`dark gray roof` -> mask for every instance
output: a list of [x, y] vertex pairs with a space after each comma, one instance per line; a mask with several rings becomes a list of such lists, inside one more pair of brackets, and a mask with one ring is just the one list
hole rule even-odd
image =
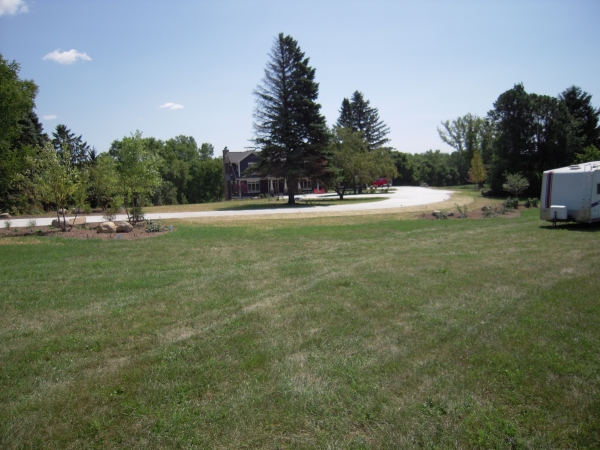
[[247, 157], [251, 154], [258, 154], [258, 152], [254, 151], [247, 151], [245, 152], [228, 152], [226, 156], [226, 157], [230, 163], [238, 163]]

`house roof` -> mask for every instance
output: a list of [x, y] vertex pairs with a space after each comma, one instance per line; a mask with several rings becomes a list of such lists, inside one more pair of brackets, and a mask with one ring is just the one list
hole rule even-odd
[[238, 163], [243, 160], [247, 157], [252, 154], [257, 154], [257, 152], [255, 151], [248, 151], [244, 152], [229, 152], [227, 153], [227, 157], [230, 163]]

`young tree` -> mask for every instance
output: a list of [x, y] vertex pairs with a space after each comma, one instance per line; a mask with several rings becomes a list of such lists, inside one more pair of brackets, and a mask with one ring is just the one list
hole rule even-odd
[[309, 62], [294, 39], [281, 33], [274, 41], [261, 85], [254, 92], [257, 102], [254, 114], [255, 146], [261, 150], [258, 163], [252, 167], [252, 172], [261, 176], [272, 176], [286, 178], [289, 191], [288, 204], [295, 204], [295, 190], [299, 179], [306, 177], [320, 180], [326, 185], [334, 174], [329, 167], [328, 136], [325, 119], [320, 113], [320, 105], [316, 102], [318, 95], [318, 85], [315, 81], [315, 69], [309, 66]]
[[458, 168], [462, 181], [468, 180], [468, 174], [469, 162], [471, 161], [476, 150], [479, 152], [483, 160], [489, 162], [492, 156], [493, 128], [489, 121], [469, 113], [452, 121], [448, 120], [442, 123], [443, 129], [438, 127], [438, 133], [443, 142], [454, 148], [458, 153], [459, 159], [458, 164]]
[[111, 207], [115, 209], [121, 206], [121, 199], [117, 199], [119, 187], [115, 160], [109, 154], [103, 153], [98, 156], [95, 164], [90, 169], [90, 174], [91, 196], [94, 203], [105, 211]]
[[471, 166], [468, 172], [468, 180], [473, 183], [475, 183], [477, 187], [481, 188], [487, 177], [487, 173], [485, 169], [481, 155], [478, 149], [476, 149], [473, 154], [471, 161]]
[[390, 179], [398, 175], [394, 162], [391, 157], [390, 152], [386, 149], [374, 149], [370, 152], [368, 143], [361, 132], [357, 132], [347, 128], [334, 127], [330, 146], [332, 155], [331, 163], [336, 173], [334, 180], [334, 187], [342, 201], [347, 187], [366, 184], [380, 177], [386, 177]]
[[505, 173], [506, 181], [502, 186], [505, 191], [509, 192], [512, 196], [517, 197], [529, 187], [529, 183], [525, 177], [518, 173], [513, 174]]
[[361, 92], [355, 91], [350, 101], [344, 97], [340, 111], [340, 115], [337, 122], [337, 126], [348, 128], [363, 133], [365, 141], [367, 141], [369, 150], [383, 147], [390, 140], [386, 137], [391, 131], [379, 117], [378, 109], [370, 106], [370, 101], [366, 100]]
[[58, 223], [62, 231], [67, 231], [67, 224], [65, 216], [65, 212], [73, 196], [78, 189], [80, 181], [80, 177], [76, 168], [72, 165], [68, 147], [64, 149], [64, 160], [58, 155], [51, 144], [47, 144], [36, 156], [35, 171], [33, 182], [37, 199], [47, 204], [53, 204], [56, 208]]
[[120, 141], [114, 141], [109, 152], [115, 159], [119, 181], [119, 188], [124, 200], [128, 221], [133, 224], [143, 219], [142, 207], [155, 188], [160, 185], [161, 180], [158, 168], [159, 162], [157, 155], [151, 150], [143, 138], [139, 130], [124, 138]]

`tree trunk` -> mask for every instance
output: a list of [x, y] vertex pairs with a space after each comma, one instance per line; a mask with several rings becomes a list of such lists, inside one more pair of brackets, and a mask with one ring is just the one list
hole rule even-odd
[[295, 205], [295, 196], [296, 186], [298, 182], [297, 180], [293, 179], [289, 179], [287, 180], [288, 188], [288, 205]]
[[339, 196], [341, 201], [343, 201], [344, 194], [346, 189], [344, 185], [341, 190], [337, 187], [335, 188], [336, 192]]

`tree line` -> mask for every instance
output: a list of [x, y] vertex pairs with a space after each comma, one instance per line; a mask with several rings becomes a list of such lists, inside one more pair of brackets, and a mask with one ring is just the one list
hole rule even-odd
[[571, 86], [555, 97], [527, 92], [522, 84], [516, 84], [513, 88], [501, 94], [485, 118], [470, 114], [443, 122], [438, 131], [441, 140], [455, 149], [450, 155], [431, 150], [422, 154], [394, 154], [399, 177], [395, 180], [400, 184], [416, 185], [423, 183], [440, 186], [488, 181], [493, 192], [500, 195], [509, 176], [518, 174], [528, 182], [528, 194], [539, 196], [544, 171], [573, 164], [600, 160], [600, 129], [599, 125], [600, 109], [592, 105], [592, 96], [576, 86]]
[[59, 124], [50, 137], [45, 133], [34, 111], [38, 88], [32, 80], [20, 80], [18, 63], [6, 61], [0, 55], [0, 210], [17, 214], [60, 209], [73, 206], [83, 209], [99, 208], [105, 211], [117, 211], [123, 206], [133, 213], [145, 205], [179, 204], [218, 201], [223, 197], [222, 159], [214, 158], [214, 147], [208, 143], [198, 145], [192, 136], [178, 136], [164, 141], [150, 137], [145, 137], [138, 131], [112, 143], [107, 153], [99, 153], [63, 124]]

